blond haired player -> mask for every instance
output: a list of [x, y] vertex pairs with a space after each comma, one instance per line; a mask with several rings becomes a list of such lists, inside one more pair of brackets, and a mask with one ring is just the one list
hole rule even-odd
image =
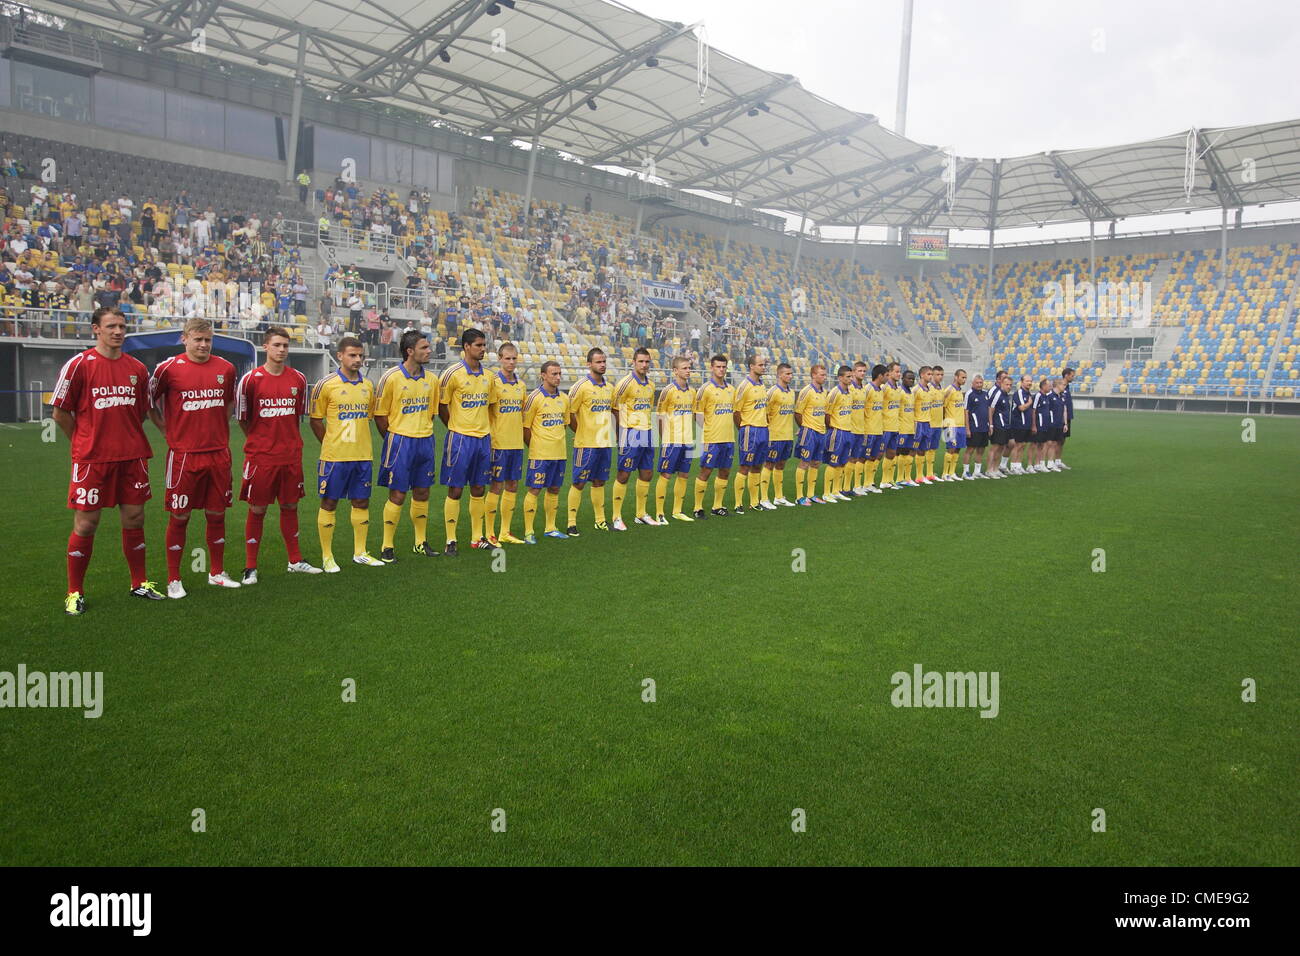
[[[523, 412], [527, 388], [516, 375], [518, 348], [508, 341], [498, 348], [500, 369], [489, 381], [488, 408], [491, 432], [490, 483], [486, 499], [485, 526], [487, 541], [494, 547], [500, 543], [519, 544], [524, 542], [509, 531], [517, 501], [518, 482], [522, 476], [524, 447]], [[500, 533], [495, 532], [498, 509], [500, 513]]]
[[688, 477], [694, 452], [694, 417], [695, 395], [689, 384], [691, 360], [683, 356], [677, 356], [672, 363], [673, 380], [661, 391], [657, 407], [659, 424], [660, 452], [658, 464], [659, 477], [656, 488], [657, 525], [667, 525], [666, 506], [670, 476], [674, 476], [676, 506], [672, 512], [674, 520], [689, 522], [694, 520], [687, 512]]
[[[764, 466], [763, 504], [772, 506], [771, 511], [777, 506], [795, 507], [795, 503], [788, 500], [784, 492], [784, 476], [786, 464], [794, 453], [795, 422], [794, 407], [797, 396], [792, 388], [793, 370], [790, 364], [783, 362], [777, 366], [777, 382], [768, 390], [767, 414], [769, 434], [768, 458]], [[775, 493], [769, 500], [769, 481]]]

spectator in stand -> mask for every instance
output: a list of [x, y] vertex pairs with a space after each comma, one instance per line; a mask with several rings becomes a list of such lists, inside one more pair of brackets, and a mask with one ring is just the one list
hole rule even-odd
[[294, 297], [294, 315], [301, 317], [306, 316], [307, 310], [307, 297], [309, 289], [301, 275], [297, 275], [294, 279], [292, 289]]

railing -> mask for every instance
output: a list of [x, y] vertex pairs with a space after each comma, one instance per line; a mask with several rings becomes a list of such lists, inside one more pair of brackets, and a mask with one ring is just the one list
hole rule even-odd
[[1149, 346], [1142, 346], [1140, 347], [1126, 349], [1124, 353], [1124, 360], [1128, 362], [1132, 362], [1139, 361], [1144, 362], [1153, 359], [1153, 347]]
[[344, 256], [349, 252], [364, 252], [372, 254], [398, 256], [402, 250], [398, 237], [388, 233], [376, 233], [369, 230], [331, 225], [328, 230], [317, 230], [322, 250], [329, 261], [333, 262]]
[[0, 22], [0, 44], [7, 46], [12, 44], [102, 67], [101, 55], [98, 43], [91, 37], [65, 30], [60, 30], [31, 23], [13, 23], [12, 18], [6, 17]]
[[[46, 344], [51, 343], [90, 346], [95, 340], [88, 313], [66, 310], [20, 308], [16, 310], [6, 309], [0, 316], [0, 341], [13, 341], [31, 344]], [[222, 316], [212, 317], [215, 332], [221, 335], [243, 339], [260, 346], [266, 328], [282, 324], [276, 313], [269, 313], [262, 319], [230, 319]], [[180, 332], [186, 321], [185, 317], [173, 314], [158, 315], [136, 312], [126, 313], [128, 333], [167, 331]], [[296, 320], [304, 317], [291, 315], [287, 327], [291, 333], [300, 331], [304, 344], [320, 348], [314, 325]]]

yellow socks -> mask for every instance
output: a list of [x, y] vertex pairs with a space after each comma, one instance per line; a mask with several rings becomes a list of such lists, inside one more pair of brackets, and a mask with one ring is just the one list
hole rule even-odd
[[554, 494], [546, 492], [544, 506], [546, 526], [546, 531], [553, 531], [557, 530], [556, 523], [558, 513], [559, 501], [559, 496], [558, 492]]
[[751, 506], [756, 506], [762, 501], [766, 501], [766, 495], [764, 492], [764, 485], [763, 472], [759, 470], [750, 473], [749, 479], [750, 493], [750, 500]]
[[483, 526], [485, 514], [485, 501], [484, 496], [475, 497], [471, 495], [469, 507], [471, 535], [471, 541], [477, 541], [484, 536]]
[[796, 467], [795, 472], [796, 502], [806, 496], [804, 493], [806, 479], [808, 474], [808, 470], [801, 467]]
[[694, 496], [694, 510], [699, 511], [703, 509], [704, 498], [708, 487], [708, 482], [698, 477], [695, 479]]
[[501, 493], [494, 493], [488, 491], [485, 496], [485, 508], [484, 512], [485, 530], [485, 536], [491, 537], [495, 537], [496, 517], [499, 509]]
[[354, 556], [366, 552], [366, 540], [368, 532], [369, 516], [368, 509], [360, 509], [352, 507], [350, 516], [354, 537]]
[[335, 513], [322, 509], [318, 511], [317, 522], [318, 534], [321, 546], [322, 558], [326, 561], [333, 559], [332, 548], [332, 538], [335, 522]]
[[688, 476], [679, 474], [675, 480], [675, 495], [676, 507], [673, 513], [682, 513], [686, 511], [687, 496], [689, 481]]
[[571, 486], [569, 490], [567, 498], [568, 514], [568, 521], [570, 526], [576, 526], [578, 514], [582, 498], [582, 490]]
[[414, 542], [417, 546], [426, 542], [427, 526], [429, 507], [428, 501], [418, 501], [412, 498], [410, 509], [410, 514], [414, 530]]
[[517, 503], [518, 492], [507, 491], [502, 492], [500, 507], [500, 534], [504, 535], [510, 532], [510, 528]]
[[635, 490], [636, 512], [635, 517], [640, 517], [648, 514], [647, 507], [647, 502], [650, 486], [650, 481], [642, 481], [638, 476]]
[[661, 474], [657, 480], [655, 492], [656, 502], [656, 516], [664, 517], [669, 485], [669, 477], [665, 474]]
[[525, 493], [523, 519], [525, 535], [531, 535], [535, 533], [535, 519], [537, 511], [537, 501], [538, 495], [531, 493]]
[[456, 542], [457, 526], [461, 505], [460, 500], [447, 497], [444, 502], [444, 517], [446, 528], [446, 543]]
[[384, 503], [383, 514], [383, 533], [382, 548], [387, 549], [394, 547], [396, 528], [402, 512], [401, 506], [389, 500]]
[[827, 467], [823, 476], [823, 490], [822, 497], [827, 498], [835, 492], [838, 479], [841, 469], [836, 467]]
[[605, 494], [604, 487], [597, 487], [593, 484], [591, 490], [592, 505], [595, 517], [595, 522], [598, 524], [606, 521], [605, 505]]
[[[612, 514], [615, 519], [621, 518], [623, 503], [626, 495], [627, 487], [627, 483], [621, 483], [616, 480], [613, 485], [612, 500]], [[595, 493], [593, 485], [593, 498]]]
[[725, 506], [725, 497], [727, 489], [728, 481], [719, 475], [714, 478], [713, 493], [713, 509], [717, 509]]

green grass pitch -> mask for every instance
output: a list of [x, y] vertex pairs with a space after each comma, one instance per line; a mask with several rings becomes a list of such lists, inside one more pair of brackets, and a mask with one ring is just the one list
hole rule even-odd
[[[410, 524], [399, 530], [399, 564], [374, 570], [345, 563], [340, 576], [287, 576], [275, 517], [269, 517], [259, 586], [219, 592], [187, 572], [189, 599], [155, 604], [128, 598], [116, 516], [104, 515], [87, 584], [89, 612], [78, 620], [62, 615], [68, 443], [42, 444], [39, 426], [0, 429], [6, 490], [0, 568], [5, 608], [0, 669], [104, 671], [104, 715], [58, 710], [0, 710], [0, 861], [9, 864], [801, 864], [1295, 865], [1299, 863], [1296, 558], [1300, 421], [1258, 418], [1256, 442], [1243, 443], [1240, 416], [1082, 412], [1066, 456], [1074, 471], [1004, 481], [940, 485], [841, 504], [598, 535], [585, 516], [581, 539], [509, 548], [505, 572], [492, 573], [490, 552], [423, 560], [409, 554]], [[891, 707], [892, 673], [924, 669], [1000, 672], [1000, 713]], [[147, 511], [151, 577], [163, 581], [162, 442], [152, 429], [154, 497]], [[229, 569], [242, 568], [243, 504], [229, 514]], [[301, 505], [304, 553], [318, 562], [312, 497]], [[378, 553], [381, 497], [372, 502], [371, 552]], [[346, 521], [336, 531], [336, 554], [351, 553]], [[430, 527], [437, 538], [443, 497], [435, 490]], [[1243, 679], [1257, 681], [1258, 702], [1241, 701]], [[192, 809], [205, 809], [207, 832], [191, 832]], [[356, 703], [341, 701], [343, 679], [357, 681]], [[1093, 808], [1106, 810], [1106, 833], [1093, 833]], [[642, 702], [642, 679], [656, 681], [657, 701]], [[791, 830], [794, 808], [806, 810], [806, 833]], [[791, 571], [794, 548], [806, 551], [806, 572]], [[1095, 548], [1106, 549], [1106, 572], [1092, 572]], [[201, 547], [202, 519], [195, 517], [188, 546]], [[506, 832], [491, 830], [494, 809], [505, 810]]]

